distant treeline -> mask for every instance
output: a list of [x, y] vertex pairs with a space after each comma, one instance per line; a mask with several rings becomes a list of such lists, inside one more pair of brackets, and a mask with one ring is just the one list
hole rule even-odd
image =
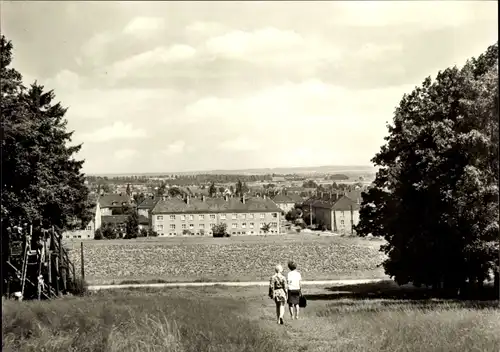
[[152, 177], [142, 176], [118, 176], [114, 177], [98, 176], [87, 176], [87, 180], [92, 183], [98, 183], [102, 184], [107, 183], [122, 184], [129, 183], [154, 183], [158, 182], [158, 178], [161, 178], [163, 183], [170, 185], [197, 185], [215, 183], [219, 184], [222, 183], [235, 183], [239, 181], [246, 182], [257, 182], [261, 181], [263, 182], [272, 181], [273, 175], [222, 175], [201, 174], [197, 175], [165, 175]]

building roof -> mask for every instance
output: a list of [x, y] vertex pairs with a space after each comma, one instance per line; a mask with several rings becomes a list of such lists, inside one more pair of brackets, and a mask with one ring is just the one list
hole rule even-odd
[[360, 189], [356, 189], [358, 190], [353, 190], [345, 193], [346, 196], [352, 200], [356, 202], [358, 202], [359, 199], [360, 203], [362, 199], [362, 195], [361, 195], [363, 191]]
[[303, 198], [299, 195], [293, 193], [291, 194], [287, 194], [288, 197], [295, 203], [299, 203], [303, 201]]
[[147, 225], [149, 224], [149, 220], [146, 216], [142, 215], [139, 215], [139, 221], [138, 221], [140, 225]]
[[169, 198], [158, 202], [152, 210], [152, 214], [186, 213], [222, 213], [275, 212], [281, 212], [281, 210], [272, 200], [267, 198], [254, 197], [245, 200], [244, 204], [240, 198], [228, 198], [227, 202], [224, 198], [205, 198], [205, 200], [194, 198], [189, 199], [189, 204], [184, 200], [176, 198]]
[[346, 196], [341, 196], [337, 201], [323, 200], [311, 200], [313, 199], [308, 200], [311, 204], [312, 207], [319, 208], [324, 208], [339, 211], [350, 211], [352, 206], [352, 210], [359, 210], [359, 206], [356, 201], [354, 201]]
[[289, 196], [281, 194], [279, 194], [272, 198], [275, 203], [282, 203], [280, 204], [287, 203], [295, 203]]
[[289, 194], [283, 195], [285, 194], [279, 194], [274, 197], [273, 200], [276, 203], [282, 203], [280, 204], [287, 203], [300, 203], [304, 200], [299, 195], [295, 194], [291, 193], [293, 194]]
[[152, 198], [148, 197], [149, 198], [145, 198], [138, 206], [138, 209], [152, 209], [161, 198], [162, 197], [156, 197]]
[[126, 195], [120, 194], [108, 194], [100, 197], [99, 200], [100, 206], [101, 208], [120, 207], [125, 203], [126, 204], [130, 204], [130, 199], [131, 198]]
[[128, 216], [129, 215], [106, 215], [108, 216], [103, 215], [101, 218], [102, 225], [103, 224], [121, 224], [126, 223]]

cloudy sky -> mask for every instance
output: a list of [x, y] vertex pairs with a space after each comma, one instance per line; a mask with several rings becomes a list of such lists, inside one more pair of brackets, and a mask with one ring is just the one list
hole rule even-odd
[[84, 171], [90, 173], [150, 172], [322, 165], [369, 165], [387, 133], [386, 125], [404, 93], [408, 93], [426, 77], [452, 65], [462, 65], [467, 58], [478, 55], [497, 40], [497, 2], [332, 2], [55, 2], [33, 2], [2, 3], [2, 31], [14, 44], [14, 67], [23, 74], [25, 84], [37, 80], [56, 93], [57, 98], [69, 109], [67, 115], [69, 129], [75, 130], [74, 143], [84, 142], [80, 157], [86, 160]]

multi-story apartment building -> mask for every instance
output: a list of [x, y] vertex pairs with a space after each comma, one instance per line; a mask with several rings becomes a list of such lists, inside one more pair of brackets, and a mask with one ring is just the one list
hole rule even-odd
[[188, 197], [184, 199], [174, 198], [166, 198], [159, 200], [151, 211], [152, 219], [152, 228], [162, 236], [177, 236], [190, 233], [194, 235], [212, 235], [212, 228], [218, 224], [225, 223], [227, 227], [227, 232], [232, 235], [254, 235], [263, 234], [262, 228], [263, 224], [270, 224], [270, 233], [276, 234], [280, 233], [280, 224], [281, 210], [271, 199], [256, 197], [247, 199], [243, 196], [241, 199], [228, 197], [222, 198], [208, 198], [203, 196], [199, 198], [192, 198]]

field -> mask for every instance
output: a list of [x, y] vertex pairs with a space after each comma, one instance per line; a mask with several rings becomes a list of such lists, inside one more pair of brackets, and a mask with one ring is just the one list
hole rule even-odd
[[[246, 236], [226, 238], [197, 237], [161, 238], [154, 238], [130, 240], [96, 241], [84, 241], [84, 258], [86, 281], [91, 284], [198, 281], [246, 281], [267, 280], [273, 272], [274, 265], [281, 262], [285, 267], [288, 260], [292, 259], [297, 262], [305, 280], [319, 280], [353, 278], [384, 278], [383, 270], [377, 266], [383, 261], [383, 254], [378, 251], [381, 241], [356, 238], [347, 238], [336, 236], [325, 237], [309, 234], [270, 236]], [[79, 273], [80, 261], [80, 241], [69, 241], [65, 244], [70, 250], [70, 255]]]
[[[2, 305], [3, 331], [3, 352], [46, 351], [62, 352], [70, 351], [151, 352], [155, 351], [178, 352], [246, 352], [255, 351], [278, 352], [341, 352], [410, 351], [414, 352], [461, 351], [496, 352], [500, 350], [500, 311], [494, 301], [449, 301], [425, 299], [424, 293], [410, 288], [396, 288], [390, 283], [344, 287], [307, 287], [308, 306], [301, 311], [301, 318], [292, 322], [286, 313], [284, 326], [275, 324], [274, 305], [266, 296], [266, 287], [238, 288], [215, 287], [190, 289], [180, 288], [154, 291], [145, 289], [102, 292], [96, 292], [87, 297], [71, 297], [49, 302], [20, 302], [4, 301]], [[411, 299], [400, 299], [404, 296], [412, 296]]]

